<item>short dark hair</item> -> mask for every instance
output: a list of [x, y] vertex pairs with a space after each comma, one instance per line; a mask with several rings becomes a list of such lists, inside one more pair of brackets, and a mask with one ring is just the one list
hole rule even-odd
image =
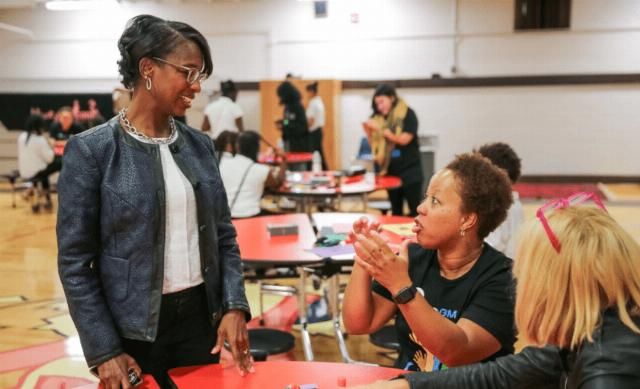
[[237, 147], [238, 153], [256, 162], [259, 150], [260, 139], [260, 135], [256, 132], [251, 130], [245, 130], [238, 136], [237, 143]]
[[233, 131], [223, 130], [218, 136], [214, 142], [214, 147], [218, 154], [218, 158], [220, 158], [222, 154], [226, 149], [227, 146], [230, 145], [232, 146], [232, 154], [236, 154], [236, 142], [238, 137], [238, 133]]
[[390, 98], [393, 102], [394, 107], [397, 102], [397, 93], [394, 87], [390, 85], [386, 84], [379, 84], [376, 88], [373, 95], [371, 105], [374, 114], [380, 114], [376, 105], [375, 98], [379, 96], [386, 96]]
[[483, 239], [487, 236], [506, 219], [508, 210], [513, 202], [511, 187], [507, 174], [501, 169], [496, 166], [487, 158], [478, 153], [467, 153], [456, 156], [454, 160], [447, 165], [446, 169], [452, 171], [456, 177], [459, 193], [462, 200], [462, 212], [467, 213], [475, 212], [478, 216], [478, 238]]
[[316, 81], [312, 83], [306, 85], [306, 90], [310, 92], [317, 93], [318, 91], [318, 81]]
[[277, 94], [280, 100], [281, 104], [288, 106], [299, 104], [301, 101], [301, 97], [300, 93], [296, 87], [292, 83], [285, 81], [278, 86], [277, 90]]
[[228, 80], [226, 81], [221, 82], [221, 92], [223, 96], [228, 96], [238, 91], [235, 84], [232, 80]]
[[511, 146], [505, 143], [499, 142], [487, 144], [483, 145], [476, 151], [490, 160], [495, 165], [507, 171], [507, 172], [512, 184], [517, 182], [521, 175], [521, 160]]
[[122, 84], [131, 90], [140, 78], [139, 63], [142, 58], [150, 58], [155, 57], [164, 58], [170, 54], [179, 46], [187, 41], [195, 43], [202, 53], [204, 64], [204, 72], [208, 75], [212, 74], [213, 66], [209, 45], [202, 34], [186, 23], [165, 20], [151, 15], [138, 15], [129, 20], [118, 42], [118, 48], [120, 52], [121, 58], [118, 62], [119, 72], [122, 77]]

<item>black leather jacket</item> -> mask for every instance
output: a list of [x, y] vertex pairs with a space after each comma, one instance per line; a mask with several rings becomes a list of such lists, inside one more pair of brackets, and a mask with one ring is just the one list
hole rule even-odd
[[[121, 353], [120, 337], [153, 342], [157, 332], [163, 280], [165, 217], [165, 191], [159, 147], [139, 142], [123, 132], [116, 117], [108, 122], [71, 138], [65, 148], [62, 171], [58, 182], [59, 200], [57, 229], [59, 274], [63, 285], [71, 316], [77, 328], [88, 366], [95, 366]], [[244, 287], [239, 251], [212, 143], [209, 137], [176, 121], [179, 137], [170, 147], [176, 164], [193, 186], [196, 200], [202, 275], [204, 279], [212, 328], [217, 327], [222, 314], [231, 309], [240, 309], [250, 315]]]
[[[434, 389], [455, 388], [478, 389], [640, 389], [640, 335], [633, 332], [620, 321], [615, 310], [607, 310], [603, 316], [603, 324], [593, 335], [593, 342], [585, 343], [576, 352], [568, 352], [551, 346], [542, 348], [528, 347], [518, 354], [502, 357], [492, 362], [470, 365], [433, 373], [415, 373], [402, 376], [408, 380], [412, 389], [425, 388]], [[636, 325], [640, 324], [640, 319], [635, 319]]]

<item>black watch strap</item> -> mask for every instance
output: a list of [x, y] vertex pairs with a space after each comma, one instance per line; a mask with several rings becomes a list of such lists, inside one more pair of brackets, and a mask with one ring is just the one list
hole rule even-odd
[[401, 289], [393, 298], [396, 304], [405, 304], [409, 302], [414, 299], [417, 291], [415, 287], [412, 285], [413, 286], [408, 286]]

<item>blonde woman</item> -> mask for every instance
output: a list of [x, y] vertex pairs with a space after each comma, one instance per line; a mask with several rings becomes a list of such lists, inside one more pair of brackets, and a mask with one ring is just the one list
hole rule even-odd
[[490, 363], [472, 365], [431, 374], [412, 374], [395, 381], [375, 383], [368, 388], [509, 388], [628, 389], [640, 387], [640, 246], [608, 214], [597, 196], [591, 193], [582, 193], [549, 203], [538, 210], [537, 217], [529, 222], [523, 231], [514, 270], [518, 282], [516, 305], [516, 323], [521, 335], [527, 342], [546, 347], [528, 347], [518, 354], [502, 358]]

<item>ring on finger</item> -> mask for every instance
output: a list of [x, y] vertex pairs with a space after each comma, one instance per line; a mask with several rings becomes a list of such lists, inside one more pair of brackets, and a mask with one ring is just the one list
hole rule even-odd
[[134, 386], [138, 385], [141, 381], [141, 380], [137, 373], [132, 369], [131, 368], [128, 372], [128, 380], [131, 385]]

